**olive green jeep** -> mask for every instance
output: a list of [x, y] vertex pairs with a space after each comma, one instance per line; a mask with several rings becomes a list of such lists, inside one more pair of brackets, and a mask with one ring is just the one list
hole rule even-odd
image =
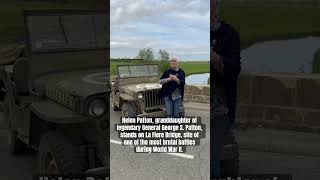
[[[9, 136], [9, 148], [13, 154], [21, 153], [28, 149], [38, 150], [38, 173], [45, 174], [74, 174], [87, 172], [109, 175], [109, 88], [108, 73], [108, 38], [109, 25], [106, 20], [108, 16], [106, 11], [81, 10], [64, 10], [62, 11], [25, 11], [24, 15], [26, 34], [26, 39], [23, 50], [11, 61], [2, 61], [0, 73], [1, 93], [1, 100], [4, 113], [7, 121]], [[15, 51], [8, 51], [7, 55], [1, 57], [7, 57]]]
[[[160, 117], [166, 117], [165, 105], [163, 99], [160, 98], [159, 94], [161, 87], [159, 83], [160, 74], [159, 65], [155, 64], [141, 64], [137, 65], [118, 65], [118, 74], [115, 80], [111, 82], [112, 99], [114, 110], [122, 110], [122, 117], [135, 117], [139, 116]], [[184, 108], [183, 105], [180, 109], [180, 116], [184, 116]]]

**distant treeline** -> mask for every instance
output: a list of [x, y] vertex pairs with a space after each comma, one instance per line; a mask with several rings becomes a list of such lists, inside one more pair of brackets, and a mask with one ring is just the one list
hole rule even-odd
[[124, 62], [128, 61], [126, 62], [139, 61], [143, 61], [143, 59], [131, 58], [133, 59], [129, 58], [111, 58], [110, 61], [120, 61]]

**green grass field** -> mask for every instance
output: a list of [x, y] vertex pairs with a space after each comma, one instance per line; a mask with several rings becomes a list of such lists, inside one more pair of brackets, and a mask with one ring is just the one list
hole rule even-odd
[[227, 1], [222, 1], [221, 14], [224, 20], [231, 24], [240, 32], [241, 44], [242, 48], [247, 47], [257, 42], [269, 40], [277, 40], [288, 39], [313, 35], [320, 36], [320, 7], [315, 7], [314, 4], [301, 3], [297, 4], [293, 3], [292, 4], [288, 3], [286, 5], [279, 3], [268, 4], [256, 3], [248, 3], [244, 4], [236, 3], [231, 3]]
[[31, 1], [25, 0], [1, 0], [0, 11], [0, 44], [4, 45], [8, 43], [11, 43], [23, 40], [24, 36], [23, 13], [22, 15], [23, 10], [28, 10], [51, 9], [87, 9], [91, 8], [100, 9], [106, 6], [107, 1], [103, 0], [50, 0], [42, 0], [34, 1], [36, 0]]
[[[193, 74], [206, 73], [210, 72], [210, 67], [209, 62], [201, 61], [181, 61], [180, 63], [179, 61], [179, 66], [185, 71], [186, 75], [187, 76]], [[129, 61], [117, 60], [111, 60], [110, 67], [111, 76], [112, 75], [116, 75], [117, 73], [117, 65], [130, 64], [134, 64], [147, 63], [144, 61], [135, 61], [127, 60]], [[160, 62], [158, 61], [157, 61], [146, 62], [148, 63], [154, 63], [158, 64]]]
[[201, 61], [185, 61], [183, 62], [179, 62], [179, 66], [185, 71], [186, 75], [197, 74], [205, 73], [210, 72], [210, 66], [209, 62]]
[[138, 64], [138, 62], [136, 61], [131, 61], [115, 60], [111, 60], [110, 63], [110, 74], [112, 75], [116, 75], [117, 73], [117, 67], [118, 65], [133, 64]]

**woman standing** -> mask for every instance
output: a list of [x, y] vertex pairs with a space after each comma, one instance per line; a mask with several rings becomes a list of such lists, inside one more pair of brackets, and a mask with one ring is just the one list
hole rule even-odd
[[160, 83], [162, 86], [160, 93], [161, 98], [163, 98], [165, 103], [168, 118], [169, 117], [179, 117], [179, 110], [182, 105], [184, 94], [185, 79], [185, 75], [184, 71], [180, 68], [178, 66], [178, 62], [177, 58], [171, 58], [170, 61], [170, 69], [166, 70], [162, 75], [160, 79]]

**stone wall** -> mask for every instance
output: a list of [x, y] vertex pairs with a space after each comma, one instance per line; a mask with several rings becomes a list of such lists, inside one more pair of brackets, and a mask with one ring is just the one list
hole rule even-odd
[[[238, 90], [237, 123], [240, 125], [269, 127], [283, 129], [305, 131], [320, 132], [320, 75], [279, 75], [263, 74], [259, 75], [247, 74], [242, 74], [239, 79]], [[185, 100], [191, 102], [195, 102], [210, 103], [210, 86], [186, 86], [185, 91]]]
[[207, 103], [210, 103], [210, 86], [208, 85], [195, 86], [187, 85], [186, 84], [185, 89], [184, 101], [189, 102]]
[[238, 122], [259, 126], [264, 126], [285, 129], [296, 130], [313, 131], [320, 132], [320, 75], [314, 75], [252, 75], [246, 74], [248, 75], [241, 75], [238, 87], [238, 105], [237, 114]]

